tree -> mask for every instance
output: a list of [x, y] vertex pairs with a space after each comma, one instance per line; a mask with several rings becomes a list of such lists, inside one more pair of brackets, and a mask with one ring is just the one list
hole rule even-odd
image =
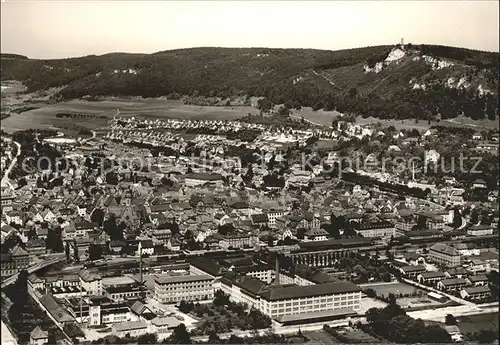
[[417, 228], [420, 229], [425, 229], [427, 228], [426, 217], [419, 215], [417, 218]]
[[456, 205], [453, 211], [453, 220], [452, 225], [454, 228], [458, 228], [462, 223], [462, 218], [459, 210], [457, 206]]
[[137, 337], [137, 341], [136, 339], [138, 345], [149, 344], [156, 344], [157, 342], [157, 335], [152, 333], [146, 333], [148, 334], [144, 334]]
[[375, 298], [376, 297], [376, 293], [375, 290], [374, 290], [370, 288], [368, 288], [365, 292], [366, 295], [371, 298]]
[[265, 113], [270, 111], [272, 107], [273, 106], [271, 101], [266, 97], [263, 98], [258, 100], [257, 104], [257, 108], [259, 109], [261, 113]]
[[381, 277], [384, 282], [391, 282], [392, 278], [391, 280], [391, 276], [389, 272], [384, 272]]
[[299, 228], [298, 230], [297, 228], [297, 236], [296, 234], [297, 239], [302, 240], [304, 239], [306, 231], [307, 230], [303, 228]]
[[47, 236], [47, 237], [45, 241], [46, 245], [46, 249], [51, 251], [57, 253], [63, 252], [65, 250], [63, 242], [61, 237], [60, 232], [55, 229], [48, 229]]
[[481, 329], [477, 334], [477, 339], [479, 342], [480, 343], [494, 343], [496, 339], [497, 341], [498, 335], [496, 332], [489, 330]]
[[91, 217], [91, 221], [101, 226], [103, 225], [104, 217], [105, 215], [103, 210], [99, 208], [96, 208], [92, 213]]
[[479, 213], [477, 209], [473, 209], [475, 210], [472, 210], [470, 218], [470, 222], [473, 224], [477, 224], [479, 220]]
[[91, 244], [89, 247], [89, 259], [92, 260], [98, 260], [102, 258], [102, 246], [97, 244]]
[[48, 334], [47, 344], [51, 345], [53, 344], [57, 344], [56, 336], [55, 335], [53, 331], [49, 331]]
[[286, 116], [290, 114], [290, 109], [285, 106], [281, 106], [278, 111], [278, 114], [281, 115]]
[[448, 325], [457, 325], [457, 321], [453, 314], [447, 314], [445, 318], [445, 324]]
[[111, 240], [123, 240], [123, 224], [122, 226], [118, 226], [116, 217], [112, 214], [107, 220], [103, 222], [103, 228], [105, 232], [109, 235]]
[[76, 242], [76, 239], [73, 243], [74, 254], [74, 258], [76, 262], [79, 262], [79, 253], [78, 246]]
[[220, 343], [220, 339], [218, 335], [215, 330], [212, 330], [209, 335], [208, 339], [208, 343], [213, 344], [215, 344]]
[[188, 332], [184, 323], [182, 323], [173, 329], [172, 335], [169, 338], [170, 342], [174, 344], [191, 344], [191, 340], [189, 332]]
[[66, 242], [65, 249], [66, 260], [69, 264], [70, 260], [70, 253], [69, 242]]
[[390, 305], [394, 305], [396, 304], [396, 300], [397, 300], [395, 295], [393, 293], [389, 293], [388, 298], [388, 302]]

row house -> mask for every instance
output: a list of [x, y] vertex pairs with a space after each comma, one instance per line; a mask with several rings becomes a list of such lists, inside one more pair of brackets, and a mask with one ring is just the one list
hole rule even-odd
[[491, 297], [491, 289], [487, 286], [476, 286], [474, 287], [469, 287], [465, 288], [460, 291], [460, 295], [463, 299], [470, 300], [482, 300]]
[[390, 238], [395, 236], [395, 227], [393, 223], [383, 220], [379, 220], [375, 221], [369, 221], [358, 223], [352, 223], [352, 227], [357, 234], [361, 234], [363, 237], [368, 238], [380, 237], [381, 238]]
[[7, 222], [7, 224], [13, 224], [17, 225], [22, 226], [24, 222], [24, 216], [23, 212], [13, 210], [5, 213], [5, 217]]
[[475, 287], [480, 286], [488, 285], [489, 280], [487, 276], [483, 274], [478, 274], [480, 275], [473, 275], [466, 278], [466, 279], [468, 282], [468, 284]]
[[461, 256], [476, 256], [480, 255], [480, 250], [475, 243], [458, 243], [453, 245], [453, 246], [458, 252]]
[[460, 290], [468, 285], [468, 281], [466, 279], [460, 278], [454, 278], [450, 279], [444, 279], [437, 283], [437, 287], [439, 290], [446, 291], [460, 291]]
[[231, 248], [236, 248], [251, 247], [258, 241], [254, 236], [250, 234], [235, 233], [233, 234], [229, 234], [223, 237], [219, 242], [219, 246], [226, 249]]
[[45, 222], [50, 223], [54, 222], [57, 219], [53, 212], [49, 209], [45, 209], [44, 211], [38, 213], [37, 212], [33, 218], [33, 221], [36, 223], [41, 223]]
[[480, 236], [491, 235], [494, 233], [495, 227], [491, 225], [484, 225], [480, 224], [482, 225], [470, 226], [467, 230], [467, 235], [472, 236]]
[[149, 235], [155, 245], [162, 245], [167, 243], [169, 239], [172, 235], [172, 233], [170, 229], [153, 229], [149, 231]]
[[409, 278], [415, 278], [419, 275], [425, 272], [426, 272], [426, 270], [425, 266], [421, 265], [414, 266], [412, 265], [410, 266], [404, 266], [399, 268], [399, 270], [404, 277]]
[[432, 271], [434, 272], [424, 272], [420, 274], [417, 276], [417, 280], [420, 284], [429, 285], [434, 285], [443, 280], [447, 278], [444, 272], [436, 271]]

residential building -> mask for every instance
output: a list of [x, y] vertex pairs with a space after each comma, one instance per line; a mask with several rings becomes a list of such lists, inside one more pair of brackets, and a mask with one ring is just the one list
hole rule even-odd
[[354, 223], [353, 228], [356, 233], [361, 235], [366, 238], [372, 238], [376, 237], [385, 238], [391, 238], [391, 236], [395, 236], [395, 227], [393, 223], [387, 221], [379, 220], [381, 221], [369, 221], [358, 223]]
[[453, 245], [461, 256], [475, 256], [480, 255], [480, 250], [475, 243], [458, 243]]
[[155, 332], [153, 333], [157, 334], [159, 339], [165, 338], [169, 336], [173, 331], [181, 322], [177, 319], [173, 317], [170, 317], [167, 316], [163, 317], [157, 317], [151, 320], [151, 325], [152, 325]]
[[251, 217], [252, 225], [261, 227], [263, 226], [267, 226], [269, 222], [269, 219], [267, 214], [263, 213], [264, 214], [252, 214]]
[[488, 285], [489, 280], [487, 276], [483, 274], [478, 274], [480, 275], [473, 275], [466, 278], [466, 279], [468, 282], [468, 284], [474, 287]]
[[446, 291], [459, 291], [463, 288], [465, 288], [468, 284], [467, 280], [462, 278], [453, 278], [451, 279], [444, 279], [441, 281], [437, 283], [437, 287], [439, 290]]
[[185, 179], [184, 182], [187, 187], [194, 187], [203, 185], [207, 183], [215, 184], [217, 185], [221, 185], [223, 181], [221, 175], [219, 174], [212, 174], [196, 173], [193, 173], [185, 175]]
[[447, 278], [446, 277], [445, 273], [438, 271], [433, 271], [429, 272], [424, 272], [420, 274], [417, 276], [417, 280], [420, 284], [429, 285], [433, 285], [437, 284], [437, 283], [442, 280]]
[[459, 266], [461, 261], [460, 254], [455, 248], [449, 245], [441, 243], [434, 244], [429, 250], [429, 258], [434, 262], [443, 265], [447, 267], [454, 267]]
[[282, 217], [285, 215], [285, 211], [284, 210], [270, 209], [271, 210], [267, 210], [267, 214], [269, 222], [268, 221], [268, 226], [272, 228], [276, 227], [276, 221], [277, 219]]
[[29, 344], [32, 345], [40, 345], [47, 344], [48, 342], [48, 332], [43, 330], [38, 326], [30, 332], [30, 339]]
[[36, 238], [31, 238], [26, 244], [26, 248], [30, 256], [32, 257], [44, 254], [46, 253], [46, 245], [44, 240]]
[[78, 275], [80, 279], [81, 285], [84, 290], [88, 291], [89, 295], [102, 295], [102, 278], [99, 274], [86, 270], [82, 270], [84, 271], [80, 271]]
[[1, 254], [0, 260], [1, 266], [1, 276], [4, 277], [10, 276], [16, 274], [20, 271], [28, 268], [30, 261], [29, 253], [27, 252], [18, 245], [16, 245], [9, 253]]
[[470, 300], [480, 300], [485, 299], [491, 296], [491, 291], [489, 287], [487, 286], [476, 286], [474, 287], [469, 287], [465, 288], [460, 291], [460, 295], [463, 299]]
[[137, 337], [146, 334], [148, 331], [148, 327], [146, 321], [128, 321], [124, 322], [113, 324], [112, 329], [113, 334], [119, 337]]
[[478, 225], [474, 226], [470, 226], [467, 230], [467, 234], [470, 236], [479, 236], [492, 235], [494, 232], [494, 227], [490, 225]]
[[172, 234], [171, 230], [169, 229], [155, 229], [151, 231], [151, 236], [152, 240], [155, 245], [157, 244], [161, 245], [162, 244], [166, 244], [170, 238]]
[[305, 232], [304, 236], [304, 240], [309, 241], [324, 241], [328, 239], [329, 235], [329, 233], [323, 229], [319, 228], [314, 228], [316, 229], [310, 229]]
[[252, 247], [256, 243], [256, 239], [253, 235], [249, 234], [239, 233], [230, 233], [232, 234], [225, 235], [219, 242], [220, 247], [225, 249], [230, 248], [235, 248]]
[[178, 275], [174, 276], [169, 274], [161, 274], [154, 277], [154, 298], [161, 303], [174, 303], [182, 301], [190, 301], [211, 300], [214, 296], [213, 277], [208, 275]]
[[426, 272], [426, 270], [425, 266], [421, 265], [413, 266], [415, 265], [411, 265], [409, 266], [404, 266], [399, 268], [400, 271], [403, 276], [409, 278], [415, 278], [419, 275], [425, 272]]
[[148, 239], [149, 240], [140, 240], [138, 244], [138, 247], [136, 255], [141, 255], [141, 251], [142, 251], [142, 255], [153, 255], [154, 251], [154, 246], [153, 241]]
[[444, 272], [447, 278], [463, 278], [468, 275], [470, 274], [465, 268], [461, 267], [454, 267], [449, 269]]

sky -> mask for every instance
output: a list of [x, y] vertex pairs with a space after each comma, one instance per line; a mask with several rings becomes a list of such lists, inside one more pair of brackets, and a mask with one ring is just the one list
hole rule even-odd
[[90, 1], [1, 0], [1, 52], [22, 54], [32, 58], [61, 58], [114, 52], [149, 53], [163, 50], [204, 46], [237, 47], [310, 48], [333, 50], [398, 43], [402, 37], [406, 43], [446, 45], [499, 52], [499, 0], [482, 1], [478, 0], [466, 1], [402, 1], [242, 1]]

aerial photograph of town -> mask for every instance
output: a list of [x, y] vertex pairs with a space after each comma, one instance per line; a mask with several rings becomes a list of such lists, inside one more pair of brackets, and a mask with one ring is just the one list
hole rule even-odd
[[144, 344], [441, 344], [445, 343], [498, 344], [499, 334], [499, 8], [499, 1], [69, 1], [4, 0], [1, 5], [1, 345]]

